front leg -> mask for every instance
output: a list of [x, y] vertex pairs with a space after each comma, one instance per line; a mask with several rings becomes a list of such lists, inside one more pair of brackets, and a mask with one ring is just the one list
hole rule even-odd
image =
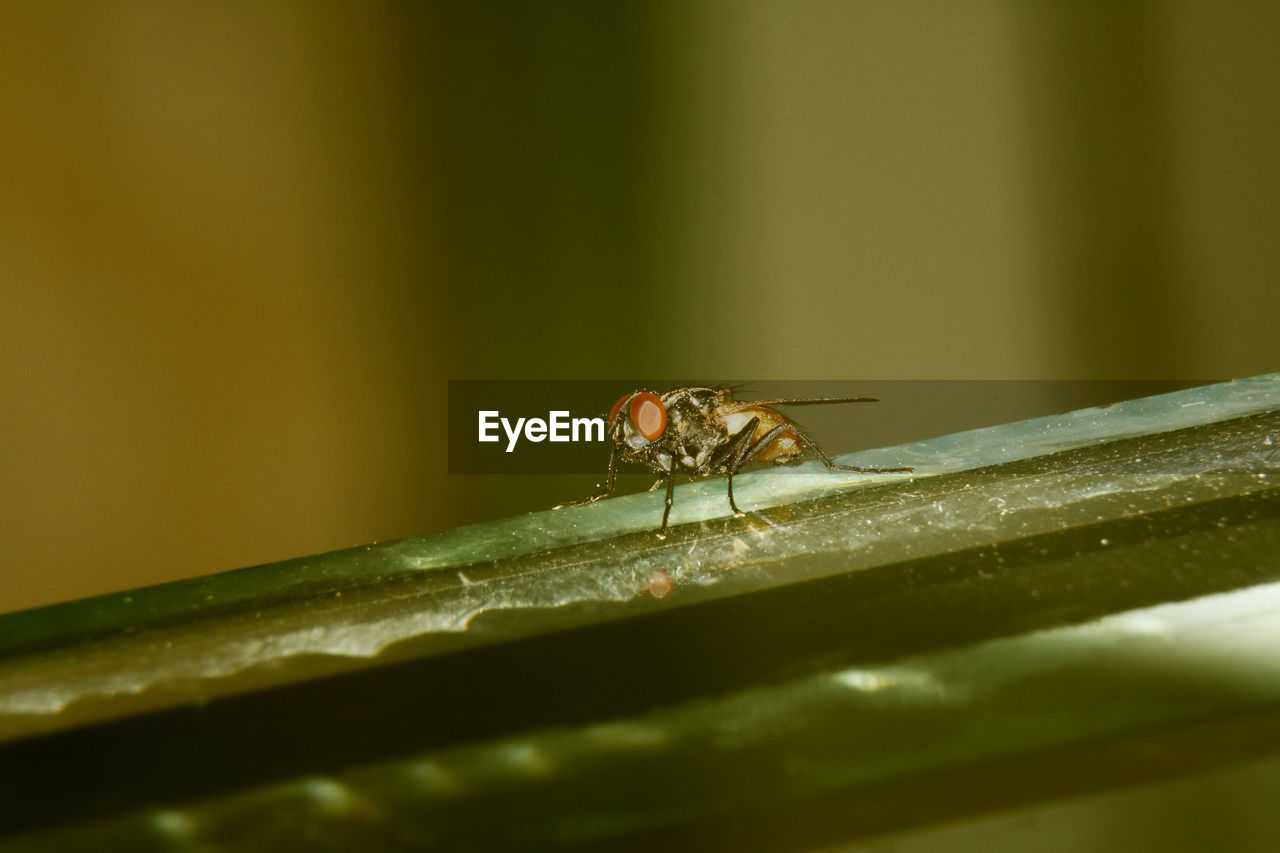
[[667, 534], [669, 516], [673, 503], [674, 475], [674, 470], [665, 473], [666, 483], [665, 503], [661, 528], [657, 535], [659, 539], [665, 539]]
[[570, 506], [580, 506], [592, 503], [607, 497], [616, 489], [616, 471], [618, 455], [618, 445], [614, 444], [611, 451], [606, 484], [604, 490], [590, 497], [558, 505], [554, 509], [564, 508]]

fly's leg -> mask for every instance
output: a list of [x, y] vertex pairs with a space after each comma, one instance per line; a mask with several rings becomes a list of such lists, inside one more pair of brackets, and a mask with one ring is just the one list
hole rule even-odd
[[612, 448], [610, 458], [606, 485], [603, 491], [587, 498], [569, 502], [553, 507], [557, 509], [572, 506], [579, 506], [589, 504], [607, 497], [616, 489], [616, 475], [618, 451], [616, 443]]
[[750, 445], [750, 440], [759, 424], [759, 419], [754, 417], [730, 438], [711, 461], [712, 470], [721, 469], [728, 473], [727, 490], [730, 507], [735, 517], [741, 517], [745, 514], [737, 507], [733, 494], [732, 482], [734, 474], [740, 466]]
[[664, 510], [661, 528], [657, 535], [659, 539], [665, 539], [667, 534], [669, 516], [673, 503], [674, 475], [674, 471], [666, 473], [665, 477], [666, 483], [666, 488]]
[[737, 506], [733, 493], [733, 477], [743, 463], [751, 458], [775, 440], [788, 427], [782, 426], [772, 430], [759, 440], [752, 443], [751, 439], [759, 425], [759, 419], [754, 417], [730, 438], [720, 456], [723, 461], [718, 461], [716, 465], [722, 465], [728, 474], [727, 489], [730, 505], [735, 517], [742, 517], [746, 514]]
[[829, 469], [862, 473], [913, 473], [915, 468], [907, 467], [873, 467], [851, 466], [836, 464], [823, 459]]
[[808, 434], [792, 422], [791, 426], [797, 433], [808, 447], [813, 449], [828, 469], [864, 473], [913, 473], [915, 469], [908, 467], [867, 467], [843, 465], [835, 462]]
[[[735, 452], [731, 460], [728, 475], [728, 490], [731, 507], [738, 518], [746, 514], [738, 509], [734, 501], [732, 487], [733, 476], [744, 462], [749, 460], [772, 444], [778, 437], [791, 428], [791, 424], [782, 424], [771, 430], [758, 440], [749, 444], [745, 442]], [[753, 418], [739, 434], [745, 433], [752, 435], [758, 424], [758, 418]]]

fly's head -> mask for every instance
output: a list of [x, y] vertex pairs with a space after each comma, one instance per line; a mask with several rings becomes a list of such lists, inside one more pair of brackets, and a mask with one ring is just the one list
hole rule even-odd
[[664, 440], [668, 433], [668, 410], [662, 398], [650, 391], [639, 390], [620, 398], [611, 410], [607, 424], [609, 438], [621, 451], [625, 459], [647, 465], [659, 471], [670, 471], [670, 455], [663, 452]]

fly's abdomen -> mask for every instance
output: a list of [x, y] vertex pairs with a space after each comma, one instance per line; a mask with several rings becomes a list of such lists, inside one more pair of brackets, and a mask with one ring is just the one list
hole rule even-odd
[[788, 419], [776, 410], [763, 406], [752, 406], [747, 404], [721, 416], [729, 435], [733, 435], [745, 428], [752, 418], [757, 418], [759, 422], [751, 439], [752, 443], [763, 440], [770, 432], [780, 427], [785, 427], [770, 443], [753, 454], [748, 461], [782, 464], [798, 456], [804, 448], [803, 441]]

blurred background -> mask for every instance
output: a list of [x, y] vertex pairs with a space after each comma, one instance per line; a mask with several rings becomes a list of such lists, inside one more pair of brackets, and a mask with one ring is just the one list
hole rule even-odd
[[1280, 6], [1272, 2], [1036, 2], [981, 0], [638, 2], [84, 2], [58, 0], [0, 5], [0, 612], [413, 534], [547, 506], [593, 490], [582, 478], [448, 476], [444, 433], [446, 380], [456, 378], [756, 377], [762, 379], [1212, 379], [1280, 371], [1276, 287], [1280, 279]]

